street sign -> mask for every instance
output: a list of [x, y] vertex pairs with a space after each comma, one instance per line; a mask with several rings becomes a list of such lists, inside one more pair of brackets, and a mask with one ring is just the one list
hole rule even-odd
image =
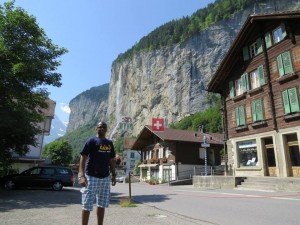
[[203, 143], [202, 142], [201, 147], [206, 147], [204, 148], [209, 147], [210, 147], [210, 144], [206, 143]]

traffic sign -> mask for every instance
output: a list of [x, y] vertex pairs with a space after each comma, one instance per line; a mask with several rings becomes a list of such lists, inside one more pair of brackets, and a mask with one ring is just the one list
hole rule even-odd
[[203, 143], [202, 142], [201, 147], [206, 147], [204, 148], [209, 147], [210, 147], [210, 144], [206, 143]]

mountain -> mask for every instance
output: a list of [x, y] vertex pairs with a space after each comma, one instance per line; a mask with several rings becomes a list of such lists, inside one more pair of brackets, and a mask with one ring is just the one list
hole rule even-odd
[[44, 139], [43, 146], [50, 143], [58, 138], [63, 137], [61, 136], [65, 135], [67, 127], [67, 124], [63, 123], [59, 118], [57, 115], [55, 115], [53, 121], [52, 119], [50, 134], [49, 136], [45, 136]]
[[[109, 137], [115, 139], [123, 135], [125, 131], [120, 129], [120, 125], [125, 119], [132, 122], [130, 135], [137, 136], [145, 125], [151, 125], [151, 118], [164, 118], [167, 127], [171, 124], [177, 123], [185, 117], [205, 110], [215, 104], [213, 94], [207, 92], [206, 87], [221, 61], [222, 61], [240, 29], [249, 14], [269, 12], [276, 10], [292, 10], [299, 9], [299, 0], [261, 0], [253, 1], [243, 0], [231, 1], [235, 3], [248, 2], [240, 8], [227, 7], [231, 13], [221, 14], [222, 8], [217, 12], [212, 11], [223, 3], [229, 4], [230, 1], [223, 1], [218, 0], [192, 15], [191, 17], [165, 24], [149, 34], [152, 39], [142, 38], [143, 43], [151, 43], [138, 50], [134, 45], [130, 54], [121, 54], [112, 64], [110, 83], [100, 93], [97, 87], [83, 93], [72, 100], [70, 105], [71, 111], [68, 132], [78, 131], [77, 136], [82, 134], [84, 126], [94, 132], [95, 120], [103, 119], [109, 123]], [[190, 36], [185, 35], [181, 40], [180, 33], [175, 36], [176, 32], [189, 32], [198, 20], [204, 21], [201, 30], [192, 32]], [[170, 44], [163, 44], [159, 42], [161, 37], [169, 35]], [[171, 33], [165, 34], [166, 26]], [[180, 41], [173, 42], [173, 37]], [[177, 23], [184, 24], [177, 27]], [[170, 35], [173, 31], [174, 36]]]
[[71, 111], [69, 119], [69, 123], [67, 129], [67, 133], [68, 133], [87, 124], [92, 120], [106, 120], [107, 107], [107, 103], [109, 92], [109, 84], [103, 84], [103, 85], [92, 88], [78, 95], [70, 101], [69, 106]]

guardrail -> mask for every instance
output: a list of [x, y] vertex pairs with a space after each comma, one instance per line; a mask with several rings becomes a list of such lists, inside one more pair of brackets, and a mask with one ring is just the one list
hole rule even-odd
[[[179, 171], [177, 178], [177, 180], [190, 179], [195, 175], [205, 176], [205, 166], [197, 166], [199, 167], [194, 167], [194, 169], [182, 171]], [[224, 175], [225, 167], [221, 165], [219, 166], [207, 166], [207, 175], [210, 176], [220, 176]]]

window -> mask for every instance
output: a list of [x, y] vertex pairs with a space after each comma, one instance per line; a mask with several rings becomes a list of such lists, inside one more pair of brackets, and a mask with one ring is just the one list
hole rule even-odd
[[130, 158], [134, 158], [135, 156], [134, 157], [134, 152], [131, 152], [130, 154]]
[[[54, 168], [44, 168], [43, 170], [42, 168], [41, 174], [46, 175], [51, 175], [55, 174], [55, 172]], [[68, 174], [68, 172], [64, 173], [67, 174]]]
[[253, 122], [263, 121], [262, 120], [264, 119], [263, 115], [262, 100], [260, 99], [258, 100], [257, 100], [253, 102], [252, 103], [252, 116]]
[[239, 106], [236, 110], [236, 122], [237, 126], [241, 126], [246, 124], [245, 113], [245, 111], [244, 106]]
[[284, 76], [285, 75], [293, 72], [293, 67], [291, 59], [291, 56], [289, 51], [287, 51], [277, 56], [277, 63], [280, 77]]
[[247, 92], [249, 89], [249, 87], [248, 74], [246, 73], [241, 76], [242, 88], [242, 93]]
[[264, 84], [265, 84], [264, 72], [264, 68], [262, 64], [261, 66], [260, 66], [254, 71], [250, 73], [250, 77], [251, 87], [253, 89], [257, 88], [263, 85]]
[[134, 168], [135, 166], [135, 160], [131, 160], [130, 163], [130, 168]]
[[286, 33], [285, 26], [286, 25], [282, 24], [280, 26], [276, 28], [273, 32], [273, 40], [275, 44], [281, 41], [286, 37]]
[[246, 73], [241, 76], [241, 78], [237, 79], [235, 82], [235, 92], [237, 96], [242, 94], [249, 90], [248, 74]]
[[30, 175], [39, 175], [41, 171], [41, 168], [35, 168], [30, 171]]
[[250, 54], [251, 58], [252, 58], [262, 52], [262, 48], [261, 39], [259, 38], [251, 45], [250, 46]]
[[255, 140], [251, 140], [247, 141], [239, 142], [237, 143], [238, 159], [240, 167], [243, 166], [256, 166], [258, 165], [257, 150], [257, 145]]
[[284, 110], [285, 114], [288, 114], [298, 112], [300, 111], [299, 105], [298, 96], [296, 88], [290, 88], [292, 89], [288, 89], [282, 92], [283, 102], [284, 106]]

